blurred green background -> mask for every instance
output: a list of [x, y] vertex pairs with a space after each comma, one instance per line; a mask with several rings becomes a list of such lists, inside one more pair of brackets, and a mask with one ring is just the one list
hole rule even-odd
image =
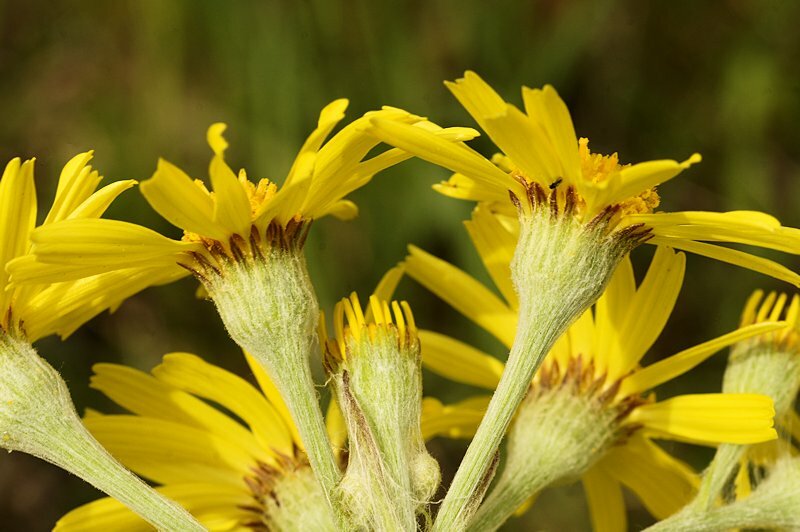
[[[204, 178], [210, 157], [204, 130], [213, 121], [228, 122], [231, 166], [248, 168], [250, 176], [282, 180], [305, 135], [314, 127], [320, 107], [337, 97], [350, 97], [349, 119], [383, 104], [401, 106], [444, 125], [475, 125], [441, 84], [474, 68], [510, 101], [519, 103], [519, 86], [553, 83], [570, 106], [579, 135], [589, 137], [595, 151], [619, 151], [623, 163], [702, 152], [704, 161], [661, 190], [663, 209], [757, 209], [775, 214], [787, 225], [800, 226], [800, 32], [796, 31], [800, 3], [789, 1], [660, 2], [616, 1], [517, 1], [411, 0], [392, 2], [305, 0], [292, 1], [87, 1], [72, 3], [39, 0], [0, 3], [0, 106], [0, 159], [36, 156], [40, 205], [50, 205], [60, 167], [76, 152], [96, 148], [95, 165], [111, 180], [150, 177], [159, 155]], [[429, 186], [447, 176], [443, 170], [413, 160], [385, 173], [351, 196], [361, 207], [361, 217], [347, 224], [329, 218], [316, 223], [306, 249], [323, 309], [354, 289], [366, 296], [385, 270], [403, 258], [406, 244], [412, 242], [487, 280], [460, 222], [469, 214], [469, 205], [437, 195]], [[100, 316], [63, 343], [53, 338], [40, 341], [39, 350], [66, 375], [79, 407], [108, 408], [102, 397], [87, 387], [92, 363], [111, 360], [150, 370], [167, 351], [191, 351], [245, 375], [242, 357], [221, 326], [210, 303], [194, 299], [195, 282], [188, 279], [170, 286], [151, 289], [128, 301], [116, 314]], [[653, 360], [731, 329], [749, 292], [756, 287], [789, 289], [771, 280], [697, 257], [689, 257], [686, 283], [671, 321], [652, 353]], [[17, 453], [0, 459], [0, 529], [46, 531], [64, 511], [98, 496], [91, 488], [51, 466]], [[547, 492], [525, 518], [511, 523], [510, 530], [587, 530], [581, 490], [568, 486]], [[420, 325], [470, 340], [503, 358], [504, 351], [445, 305], [407, 280], [399, 293], [410, 300]], [[725, 356], [719, 356], [659, 392], [717, 391]], [[138, 221], [177, 237], [179, 232], [157, 217], [135, 191], [126, 193], [109, 216]], [[430, 444], [449, 478], [465, 445], [438, 440]], [[447, 399], [459, 398], [471, 392], [426, 375], [426, 391]], [[667, 445], [698, 467], [710, 456], [710, 451]], [[646, 512], [631, 498], [630, 527], [636, 530], [650, 522]], [[473, 143], [488, 156], [493, 148], [484, 138]], [[650, 251], [636, 251], [635, 261], [642, 265]], [[780, 257], [796, 270], [800, 265], [796, 257]]]

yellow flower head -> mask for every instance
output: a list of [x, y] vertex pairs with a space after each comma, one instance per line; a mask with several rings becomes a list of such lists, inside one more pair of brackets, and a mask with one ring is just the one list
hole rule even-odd
[[488, 160], [464, 144], [444, 142], [424, 130], [374, 117], [370, 131], [383, 141], [456, 172], [448, 181], [435, 186], [436, 190], [451, 197], [487, 203], [493, 211], [512, 215], [516, 209], [522, 214], [541, 211], [567, 217], [589, 226], [601, 225], [622, 237], [634, 237], [632, 244], [648, 239], [651, 244], [662, 244], [755, 270], [800, 286], [800, 278], [783, 266], [759, 257], [712, 243], [723, 242], [753, 245], [796, 254], [800, 252], [800, 230], [782, 227], [777, 219], [759, 212], [739, 211], [724, 213], [702, 212], [653, 213], [660, 203], [655, 187], [671, 179], [702, 158], [696, 153], [684, 161], [657, 160], [636, 164], [620, 164], [618, 154], [603, 155], [590, 153], [587, 139], [577, 137], [568, 109], [553, 87], [548, 85], [541, 89], [522, 88], [524, 112], [503, 99], [474, 72], [466, 72], [463, 78], [445, 84], [503, 153]]
[[371, 294], [366, 314], [362, 309], [355, 291], [349, 298], [345, 298], [336, 304], [333, 316], [334, 338], [329, 338], [323, 314], [320, 320], [320, 339], [325, 348], [327, 364], [331, 366], [344, 362], [359, 350], [358, 344], [363, 341], [373, 343], [381, 342], [386, 338], [395, 343], [399, 351], [418, 351], [418, 343], [417, 332], [412, 312], [407, 302], [387, 301], [379, 299], [377, 295]]
[[[666, 247], [659, 247], [643, 282], [637, 287], [630, 260], [625, 258], [594, 308], [585, 312], [556, 343], [532, 381], [529, 396], [521, 411], [541, 401], [540, 396], [557, 393], [581, 398], [595, 410], [597, 430], [606, 430], [610, 436], [593, 452], [597, 453], [583, 477], [595, 519], [622, 519], [620, 482], [635, 491], [655, 516], [664, 517], [686, 503], [696, 482], [688, 470], [651, 441], [651, 437], [711, 445], [723, 442], [746, 444], [774, 439], [772, 400], [765, 396], [750, 394], [718, 394], [684, 395], [658, 402], [648, 391], [693, 368], [714, 353], [741, 340], [784, 329], [785, 323], [771, 321], [752, 323], [642, 368], [639, 364], [663, 329], [677, 299], [684, 275], [685, 257]], [[483, 261], [503, 298], [463, 271], [414, 247], [403, 264], [409, 275], [498, 339], [508, 349], [513, 341], [518, 319], [518, 302], [510, 283], [509, 265], [515, 246], [514, 234], [496, 218], [479, 207], [466, 225]], [[456, 339], [424, 329], [419, 331], [424, 365], [436, 373], [457, 381], [494, 391], [505, 366], [500, 360]], [[446, 407], [428, 398], [428, 433], [469, 437], [489, 397], [477, 397], [459, 406]], [[441, 411], [450, 408], [452, 427]], [[603, 507], [615, 515], [601, 518]], [[548, 430], [538, 425], [537, 433]]]
[[[125, 298], [149, 285], [167, 282], [181, 275], [180, 269], [130, 271], [124, 270], [100, 275], [84, 271], [80, 264], [69, 267], [81, 280], [64, 282], [64, 277], [32, 276], [28, 285], [22, 286], [10, 282], [9, 270], [15, 265], [30, 264], [31, 257], [25, 257], [31, 248], [30, 236], [36, 225], [37, 205], [33, 171], [34, 160], [22, 161], [16, 157], [8, 163], [0, 181], [0, 313], [0, 328], [5, 333], [22, 334], [30, 341], [55, 333], [64, 337], [72, 333], [76, 328], [104, 310], [116, 308]], [[94, 153], [90, 151], [75, 156], [65, 165], [60, 175], [54, 201], [40, 228], [47, 228], [64, 221], [79, 223], [96, 222], [118, 195], [136, 184], [133, 180], [118, 181], [96, 190], [103, 177], [88, 164]]]
[[[129, 412], [125, 414], [86, 413], [85, 424], [97, 439], [117, 458], [129, 468], [158, 485], [157, 489], [189, 510], [210, 530], [262, 529], [280, 525], [283, 518], [316, 530], [333, 530], [323, 493], [311, 471], [295, 426], [279, 393], [258, 363], [248, 356], [247, 360], [258, 382], [258, 389], [240, 377], [188, 353], [173, 353], [165, 356], [162, 363], [149, 374], [128, 367], [111, 364], [97, 364], [90, 384]], [[78, 508], [61, 518], [54, 529], [60, 531], [149, 530], [148, 525], [115, 500], [106, 497]], [[331, 409], [328, 416], [329, 433], [335, 446], [343, 446], [343, 423], [336, 409]], [[220, 405], [226, 410], [217, 409], [208, 402]], [[302, 502], [302, 509], [291, 505]]]
[[452, 142], [473, 138], [477, 133], [467, 128], [444, 129], [402, 110], [387, 107], [367, 114], [344, 127], [325, 143], [333, 128], [342, 120], [348, 101], [340, 98], [322, 109], [317, 127], [305, 141], [280, 189], [270, 180], [249, 181], [244, 169], [235, 174], [223, 158], [228, 145], [222, 134], [226, 126], [218, 122], [208, 129], [207, 140], [214, 154], [209, 169], [212, 191], [200, 180], [194, 180], [173, 164], [160, 159], [152, 178], [142, 183], [141, 191], [155, 210], [171, 223], [185, 232], [181, 241], [172, 240], [139, 225], [115, 220], [66, 220], [32, 233], [34, 258], [11, 267], [15, 282], [29, 282], [32, 278], [49, 279], [79, 278], [91, 274], [126, 268], [173, 268], [177, 263], [200, 276], [223, 268], [226, 262], [263, 257], [272, 246], [295, 249], [302, 248], [309, 225], [313, 220], [329, 215], [347, 219], [357, 215], [356, 205], [343, 197], [365, 184], [378, 172], [412, 156], [398, 149], [390, 149], [372, 157], [366, 155], [380, 142], [363, 130], [372, 117], [405, 123]]

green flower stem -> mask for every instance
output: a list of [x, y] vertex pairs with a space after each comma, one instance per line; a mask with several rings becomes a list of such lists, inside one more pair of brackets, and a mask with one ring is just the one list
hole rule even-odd
[[0, 385], [0, 427], [2, 433], [2, 447], [31, 454], [54, 464], [74, 474], [124, 504], [159, 530], [182, 531], [201, 531], [206, 530], [185, 509], [161, 495], [115, 460], [86, 429], [76, 412], [65, 383], [59, 374], [25, 341], [12, 338], [0, 332], [0, 372], [3, 376]]
[[317, 345], [316, 327], [319, 315], [317, 300], [306, 269], [305, 259], [300, 249], [285, 249], [276, 245], [263, 252], [264, 256], [224, 262], [219, 272], [206, 271], [201, 277], [231, 337], [257, 360], [281, 393], [300, 435], [311, 466], [335, 515], [343, 515], [333, 492], [342, 476], [331, 448], [310, 367], [311, 354]]
[[690, 506], [697, 511], [703, 512], [712, 508], [721, 494], [726, 484], [735, 473], [741, 458], [749, 446], [722, 443], [719, 445], [711, 463], [704, 473], [698, 492]]
[[452, 532], [464, 529], [480, 503], [481, 492], [490, 481], [486, 474], [515, 411], [525, 396], [535, 372], [557, 339], [567, 327], [599, 298], [619, 262], [646, 234], [633, 227], [616, 233], [608, 232], [608, 223], [615, 211], [607, 208], [586, 226], [573, 217], [574, 199], [568, 191], [566, 207], [561, 211], [555, 202], [532, 204], [530, 213], [520, 212], [520, 236], [511, 266], [512, 279], [520, 301], [517, 333], [505, 369], [485, 415], [471, 443], [442, 504], [433, 529], [439, 532]]
[[567, 324], [553, 323], [545, 314], [541, 319], [529, 322], [547, 324], [540, 328], [519, 326], [508, 361], [498, 386], [490, 402], [486, 413], [467, 451], [441, 507], [433, 528], [434, 531], [447, 532], [465, 529], [481, 501], [475, 494], [480, 491], [481, 496], [491, 479], [486, 474], [514, 414], [529, 388], [533, 375], [552, 346]]

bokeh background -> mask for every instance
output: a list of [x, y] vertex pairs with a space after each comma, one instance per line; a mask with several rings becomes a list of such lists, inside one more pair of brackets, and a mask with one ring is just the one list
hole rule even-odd
[[[334, 98], [350, 97], [349, 119], [383, 104], [401, 106], [446, 125], [475, 125], [441, 84], [474, 68], [509, 100], [519, 102], [519, 86], [553, 83], [570, 106], [579, 135], [590, 137], [595, 151], [618, 152], [625, 163], [702, 152], [705, 161], [660, 190], [664, 209], [763, 210], [777, 215], [786, 225], [800, 226], [800, 31], [800, 3], [791, 1], [641, 2], [635, 0], [521, 1], [408, 0], [392, 2], [309, 0], [216, 2], [208, 0], [87, 1], [72, 3], [38, 0], [0, 3], [0, 159], [36, 156], [40, 204], [49, 205], [61, 165], [79, 150], [96, 149], [95, 165], [110, 179], [147, 179], [161, 155], [198, 177], [205, 176], [210, 156], [204, 129], [215, 120], [229, 123], [230, 164], [281, 182], [305, 135], [314, 127], [319, 109]], [[349, 224], [330, 219], [316, 223], [307, 247], [311, 273], [324, 309], [354, 289], [367, 295], [385, 270], [403, 258], [407, 243], [414, 243], [489, 281], [461, 225], [470, 205], [437, 195], [429, 187], [448, 175], [441, 169], [413, 160], [383, 174], [351, 196], [361, 207], [361, 216]], [[87, 387], [92, 363], [111, 360], [150, 370], [167, 351], [191, 351], [243, 375], [247, 373], [238, 349], [227, 337], [210, 303], [195, 299], [196, 282], [187, 279], [170, 286], [151, 289], [126, 302], [114, 315], [101, 315], [64, 342], [51, 338], [38, 343], [41, 353], [64, 372], [79, 407], [109, 408], [100, 395]], [[767, 278], [690, 255], [684, 289], [666, 331], [651, 353], [653, 360], [732, 329], [747, 294], [756, 287], [789, 289]], [[47, 531], [62, 513], [99, 495], [91, 488], [51, 466], [18, 453], [0, 456], [0, 529]], [[589, 526], [581, 489], [569, 486], [548, 491], [525, 518], [511, 522], [508, 530], [585, 530]], [[420, 325], [467, 339], [503, 358], [502, 348], [412, 281], [403, 281], [399, 294], [411, 302]], [[665, 397], [682, 391], [717, 391], [725, 357], [720, 355], [658, 392]], [[134, 190], [117, 202], [109, 216], [137, 221], [177, 237], [179, 233], [154, 214]], [[430, 449], [441, 458], [446, 478], [452, 475], [465, 443], [435, 440]], [[426, 392], [451, 400], [471, 393], [426, 373]], [[711, 451], [669, 444], [668, 448], [700, 468]], [[650, 522], [647, 513], [631, 498], [630, 527], [637, 530]], [[473, 143], [488, 156], [493, 148], [484, 138]], [[651, 252], [639, 249], [633, 258], [642, 266]], [[780, 260], [797, 270], [798, 259], [784, 256]]]

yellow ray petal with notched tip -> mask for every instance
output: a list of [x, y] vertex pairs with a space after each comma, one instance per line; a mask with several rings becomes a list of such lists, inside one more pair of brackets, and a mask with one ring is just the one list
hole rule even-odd
[[583, 474], [581, 479], [587, 499], [593, 532], [627, 532], [627, 519], [624, 500], [620, 483], [611, 476], [600, 466], [596, 465]]
[[517, 314], [482, 284], [458, 268], [414, 246], [409, 246], [410, 253], [404, 262], [404, 266], [408, 274], [459, 312], [492, 334], [508, 347], [513, 343], [517, 322]]
[[[253, 514], [243, 508], [253, 504], [252, 496], [245, 491], [231, 486], [215, 484], [195, 483], [197, 484], [179, 484], [157, 488], [157, 491], [185, 508], [201, 522], [211, 532], [239, 530], [247, 522], [253, 518]], [[149, 532], [153, 528], [122, 504], [112, 498], [102, 498], [74, 509], [59, 520], [54, 527], [54, 532]]]
[[428, 369], [451, 380], [491, 390], [495, 389], [503, 372], [504, 364], [495, 358], [464, 343], [447, 336], [426, 330], [418, 330], [419, 334], [423, 365]]
[[137, 182], [134, 180], [122, 180], [107, 185], [94, 193], [80, 204], [68, 215], [68, 219], [85, 218], [98, 218], [104, 214], [114, 200], [123, 192], [135, 186]]
[[721, 443], [750, 444], [777, 439], [777, 434], [773, 426], [774, 410], [772, 400], [767, 396], [752, 394], [703, 394], [679, 396], [656, 403], [640, 406], [630, 413], [625, 423], [643, 425], [645, 431], [657, 438], [670, 439], [708, 445], [715, 445]]
[[205, 430], [246, 449], [251, 454], [269, 463], [274, 456], [271, 449], [265, 449], [260, 447], [251, 432], [227, 415], [190, 394], [170, 386], [143, 372], [125, 366], [113, 364], [96, 364], [93, 368], [95, 374], [91, 377], [90, 387], [100, 391], [120, 406], [136, 415], [176, 422]]
[[424, 440], [429, 440], [438, 436], [444, 436], [450, 438], [471, 438], [474, 434], [484, 415], [491, 396], [477, 396], [457, 403], [444, 405], [437, 399], [430, 397], [423, 398], [422, 407], [421, 429]]
[[101, 180], [101, 176], [88, 165], [93, 157], [93, 151], [88, 151], [74, 156], [62, 169], [58, 182], [55, 198], [46, 218], [44, 224], [52, 223], [68, 218], [72, 212], [93, 193]]
[[637, 371], [623, 380], [618, 393], [620, 397], [642, 393], [674, 378], [690, 370], [708, 358], [722, 349], [743, 340], [781, 329], [785, 327], [785, 322], [765, 322], [746, 326], [675, 354]]
[[183, 230], [221, 241], [226, 241], [228, 234], [226, 228], [219, 224], [214, 222], [214, 202], [209, 193], [195, 182], [184, 172], [176, 166], [160, 158], [156, 170], [151, 178], [141, 183], [140, 190], [152, 207], [163, 217], [172, 224]]
[[697, 476], [686, 464], [674, 458], [658, 446], [641, 435], [636, 435], [623, 445], [612, 447], [602, 459], [600, 464], [607, 473], [633, 491], [652, 515], [658, 519], [664, 519], [676, 512], [691, 501], [699, 484]]
[[227, 141], [223, 138], [223, 133], [227, 126], [222, 123], [211, 124], [207, 132], [207, 140], [214, 153], [209, 168], [209, 174], [214, 192], [213, 222], [225, 228], [226, 232], [247, 235], [251, 224], [251, 206], [247, 195], [236, 175], [224, 160], [224, 152], [228, 145]]
[[89, 417], [83, 420], [90, 431], [111, 454], [135, 472], [160, 484], [196, 482], [211, 482], [244, 487], [242, 474], [255, 464], [257, 458], [241, 447], [202, 429], [171, 421], [130, 415], [103, 415]]
[[187, 353], [173, 353], [164, 356], [162, 363], [151, 372], [158, 379], [180, 389], [218, 403], [235, 414], [248, 424], [262, 448], [271, 448], [287, 456], [292, 456], [293, 439], [280, 414], [252, 385], [236, 375], [216, 366], [210, 364], [195, 355]]

